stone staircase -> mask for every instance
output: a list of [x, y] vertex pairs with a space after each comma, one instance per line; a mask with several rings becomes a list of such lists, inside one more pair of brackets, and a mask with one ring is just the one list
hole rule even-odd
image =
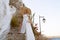
[[9, 40], [25, 40], [25, 34], [18, 34], [17, 31], [18, 31], [17, 28], [12, 28], [8, 34], [6, 39]]

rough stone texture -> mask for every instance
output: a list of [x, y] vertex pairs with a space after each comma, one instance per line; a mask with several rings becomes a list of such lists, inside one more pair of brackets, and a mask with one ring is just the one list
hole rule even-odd
[[17, 28], [12, 28], [8, 34], [6, 39], [9, 40], [25, 40], [25, 34], [18, 34], [17, 31], [18, 31]]
[[43, 36], [44, 35], [38, 35], [40, 36], [35, 35], [35, 40], [48, 40], [48, 38]]
[[[11, 28], [10, 32], [8, 34], [6, 39], [9, 40], [25, 40], [26, 36], [25, 38], [25, 34], [19, 34], [17, 33], [18, 29], [16, 27], [14, 28], [15, 27]], [[48, 38], [47, 38], [42, 35], [35, 35], [35, 40], [48, 40]]]

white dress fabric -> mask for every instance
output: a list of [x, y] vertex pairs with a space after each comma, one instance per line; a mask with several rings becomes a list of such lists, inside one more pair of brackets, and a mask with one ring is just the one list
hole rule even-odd
[[[12, 9], [9, 7], [9, 0], [0, 0], [0, 40], [5, 40], [6, 36], [8, 33], [10, 29], [10, 23], [13, 13], [16, 11], [14, 10], [14, 12], [11, 12]], [[15, 8], [14, 8], [15, 9]]]
[[23, 15], [23, 19], [22, 26], [20, 33], [25, 33], [26, 29], [26, 28], [27, 16], [25, 15]]
[[26, 40], [35, 40], [35, 39], [32, 29], [31, 25], [28, 21], [29, 19], [27, 14], [26, 14], [24, 15], [23, 16], [23, 22], [21, 30], [20, 34], [21, 33], [27, 33], [25, 34], [26, 36]]

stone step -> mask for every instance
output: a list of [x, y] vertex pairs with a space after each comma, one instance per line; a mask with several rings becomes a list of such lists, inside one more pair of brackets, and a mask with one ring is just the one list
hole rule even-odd
[[11, 33], [7, 35], [7, 40], [25, 40], [25, 34], [17, 34], [13, 33], [15, 34]]
[[25, 40], [25, 34], [20, 33], [19, 35], [17, 32], [18, 30], [16, 28], [12, 28], [8, 34], [6, 38], [8, 40]]

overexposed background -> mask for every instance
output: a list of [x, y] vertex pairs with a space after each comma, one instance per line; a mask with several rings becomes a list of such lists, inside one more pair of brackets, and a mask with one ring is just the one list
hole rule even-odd
[[[41, 21], [42, 33], [43, 34], [47, 36], [60, 36], [60, 0], [23, 0], [23, 3], [32, 10], [32, 13], [36, 13], [35, 17], [35, 21], [33, 22], [38, 23], [38, 28], [39, 26], [39, 20], [38, 15], [45, 16], [46, 20], [46, 21], [45, 25], [42, 21], [42, 18]], [[38, 32], [40, 29], [39, 27], [39, 29]]]

